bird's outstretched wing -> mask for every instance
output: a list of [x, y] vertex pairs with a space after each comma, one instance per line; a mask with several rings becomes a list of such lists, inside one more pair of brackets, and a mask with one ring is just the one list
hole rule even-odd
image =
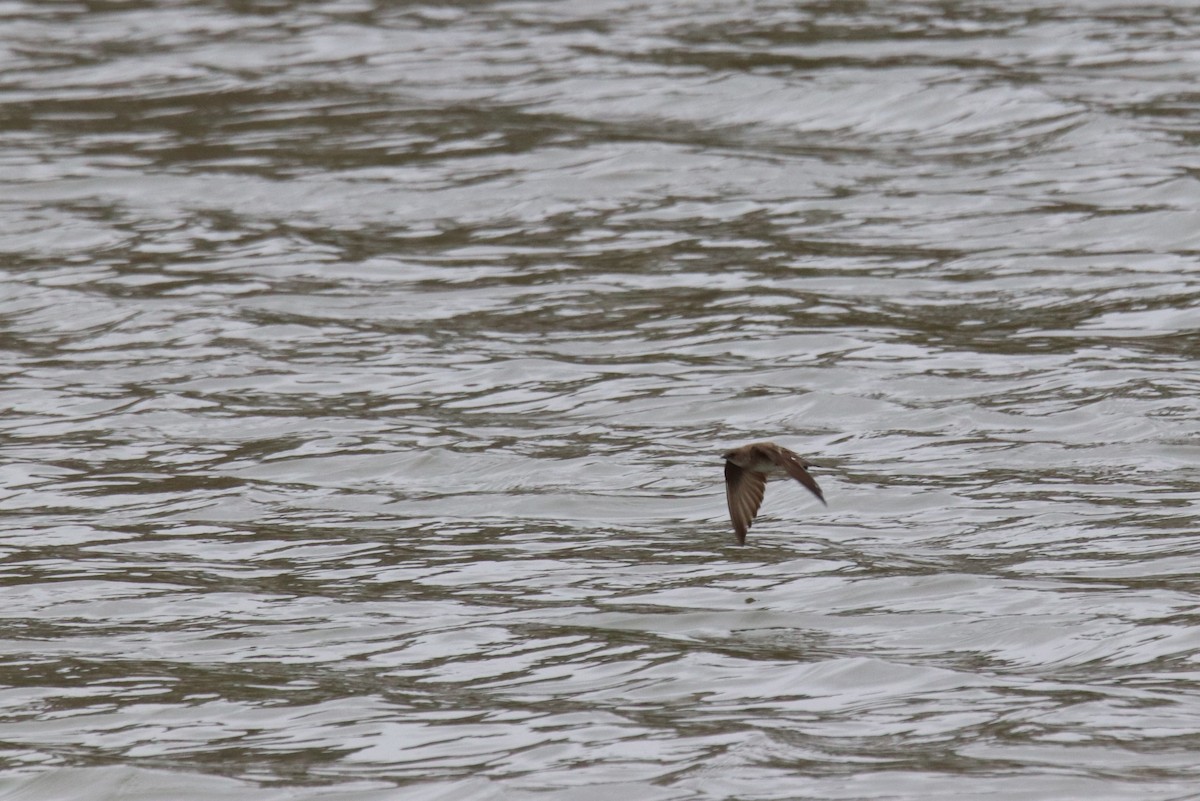
[[727, 500], [731, 520], [739, 544], [745, 543], [747, 533], [762, 502], [766, 480], [765, 474], [744, 469], [726, 460], [725, 473]]
[[799, 482], [817, 497], [822, 503], [826, 504], [822, 491], [816, 482], [806, 469], [810, 464], [793, 452], [781, 447], [767, 450], [771, 460], [786, 471], [790, 476]]

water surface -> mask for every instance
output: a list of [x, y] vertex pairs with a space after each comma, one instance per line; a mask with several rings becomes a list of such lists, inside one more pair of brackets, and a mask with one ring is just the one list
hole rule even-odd
[[[1200, 789], [1199, 581], [1200, 295], [1196, 76], [1200, 13], [1188, 3], [604, 3], [10, 3], [2, 10], [0, 108], [3, 395], [0, 597], [0, 797], [16, 799], [662, 799], [1185, 799]], [[774, 439], [813, 458], [828, 509], [795, 485], [773, 484], [745, 549], [731, 544], [718, 454], [753, 439]]]

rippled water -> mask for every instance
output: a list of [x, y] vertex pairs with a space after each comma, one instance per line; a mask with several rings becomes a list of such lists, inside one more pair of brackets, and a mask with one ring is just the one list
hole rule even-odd
[[[0, 7], [0, 233], [3, 366], [0, 799], [821, 799], [1180, 799], [1200, 797], [1200, 514], [1200, 95], [1200, 11], [1191, 3], [476, 3], [464, 4], [13, 2]], [[731, 543], [719, 453], [754, 439], [774, 439], [813, 458], [828, 509], [795, 485], [773, 484], [745, 549]]]

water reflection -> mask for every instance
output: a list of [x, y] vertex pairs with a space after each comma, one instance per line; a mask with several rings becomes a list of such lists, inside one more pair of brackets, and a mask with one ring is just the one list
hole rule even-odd
[[[125, 798], [133, 785], [163, 797], [460, 798], [528, 797], [759, 798], [1181, 797], [1195, 786], [1195, 580], [1197, 278], [1189, 115], [1198, 14], [1188, 6], [1002, 6], [494, 4], [448, 7], [330, 4], [12, 6], [8, 11], [0, 247], [6, 259], [3, 503], [3, 791], [26, 799]], [[719, 453], [766, 437], [817, 460], [828, 510], [799, 493], [774, 493], [746, 549], [729, 543]]]

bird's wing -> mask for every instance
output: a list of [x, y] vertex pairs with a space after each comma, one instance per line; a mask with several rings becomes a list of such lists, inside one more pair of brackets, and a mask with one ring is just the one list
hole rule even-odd
[[725, 476], [728, 507], [732, 524], [739, 544], [744, 544], [747, 533], [762, 502], [766, 480], [765, 474], [744, 469], [726, 460], [725, 467]]
[[817, 497], [822, 503], [827, 505], [821, 489], [806, 468], [809, 464], [795, 453], [783, 448], [770, 450], [770, 457], [777, 465], [781, 467], [793, 478], [799, 482]]

